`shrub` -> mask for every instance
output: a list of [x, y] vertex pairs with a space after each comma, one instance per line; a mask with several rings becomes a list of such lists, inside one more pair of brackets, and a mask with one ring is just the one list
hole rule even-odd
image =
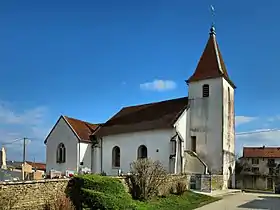
[[133, 162], [132, 161], [130, 170], [131, 174], [127, 178], [127, 182], [129, 186], [130, 191], [134, 199], [143, 200], [147, 200], [154, 196], [158, 195], [158, 191], [161, 185], [162, 185], [166, 183], [167, 176], [167, 172], [159, 161], [154, 161], [150, 159], [140, 159], [138, 160]]
[[59, 193], [55, 195], [54, 194], [54, 198], [50, 200], [46, 201], [45, 206], [44, 204], [44, 209], [47, 210], [75, 210], [75, 208], [70, 199], [63, 193]]
[[102, 176], [107, 176], [106, 172], [103, 171], [99, 174]]
[[121, 181], [115, 178], [97, 175], [88, 174], [84, 175], [75, 176], [69, 183], [68, 187], [67, 192], [74, 204], [77, 209], [86, 208], [86, 207], [94, 209], [120, 209], [118, 210], [125, 209], [134, 209], [134, 203], [129, 194], [125, 190], [125, 188]]
[[107, 194], [100, 192], [94, 190], [82, 189], [82, 193], [85, 200], [86, 205], [92, 209], [98, 209], [107, 210], [112, 209], [127, 210], [131, 210], [136, 208], [136, 206], [131, 198], [130, 198], [124, 194], [117, 195]]
[[182, 181], [178, 181], [176, 184], [176, 194], [178, 195], [180, 195], [185, 194], [183, 193], [187, 191], [187, 187], [186, 183]]

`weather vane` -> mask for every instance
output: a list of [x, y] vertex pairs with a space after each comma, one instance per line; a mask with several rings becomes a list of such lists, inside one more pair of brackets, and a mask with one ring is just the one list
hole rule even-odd
[[211, 14], [212, 18], [212, 23], [211, 27], [214, 27], [215, 25], [214, 18], [215, 20], [215, 9], [213, 5], [210, 5]]

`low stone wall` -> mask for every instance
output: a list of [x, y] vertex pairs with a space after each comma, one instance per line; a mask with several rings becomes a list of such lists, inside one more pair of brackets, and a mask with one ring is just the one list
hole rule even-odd
[[53, 200], [54, 196], [61, 192], [64, 192], [67, 186], [69, 179], [50, 179], [46, 180], [39, 180], [19, 182], [0, 182], [0, 206], [8, 205], [9, 200], [13, 208], [11, 209], [24, 209], [31, 210], [42, 209], [42, 207], [46, 202], [48, 200]]
[[216, 190], [222, 190], [224, 185], [224, 176], [222, 175], [201, 175], [198, 179], [198, 183], [200, 180], [200, 190], [206, 192], [208, 192]]
[[214, 190], [221, 190], [223, 189], [224, 181], [224, 176], [222, 175], [211, 175], [211, 189]]

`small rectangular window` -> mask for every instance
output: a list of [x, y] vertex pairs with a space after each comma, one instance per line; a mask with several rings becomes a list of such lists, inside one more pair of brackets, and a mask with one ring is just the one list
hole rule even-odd
[[191, 136], [191, 151], [196, 152], [196, 136]]
[[252, 164], [259, 164], [259, 159], [257, 158], [253, 158], [252, 160]]
[[253, 167], [252, 170], [252, 172], [256, 173], [259, 172], [259, 168], [257, 167]]
[[269, 168], [269, 175], [273, 175], [274, 173], [274, 168]]
[[202, 89], [203, 95], [203, 97], [209, 97], [209, 85], [208, 84], [204, 84]]

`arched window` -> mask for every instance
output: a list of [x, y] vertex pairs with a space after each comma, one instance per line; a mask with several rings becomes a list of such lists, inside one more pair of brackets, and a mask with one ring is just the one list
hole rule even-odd
[[208, 84], [204, 84], [202, 88], [202, 93], [203, 97], [209, 97], [209, 85]]
[[145, 145], [141, 145], [140, 147], [139, 145], [138, 152], [137, 158], [139, 159], [143, 158], [147, 158], [147, 147]]
[[112, 166], [115, 167], [120, 167], [120, 148], [117, 146], [115, 146], [112, 150]]
[[63, 143], [61, 143], [58, 145], [57, 152], [57, 163], [65, 163], [66, 161], [66, 149]]

